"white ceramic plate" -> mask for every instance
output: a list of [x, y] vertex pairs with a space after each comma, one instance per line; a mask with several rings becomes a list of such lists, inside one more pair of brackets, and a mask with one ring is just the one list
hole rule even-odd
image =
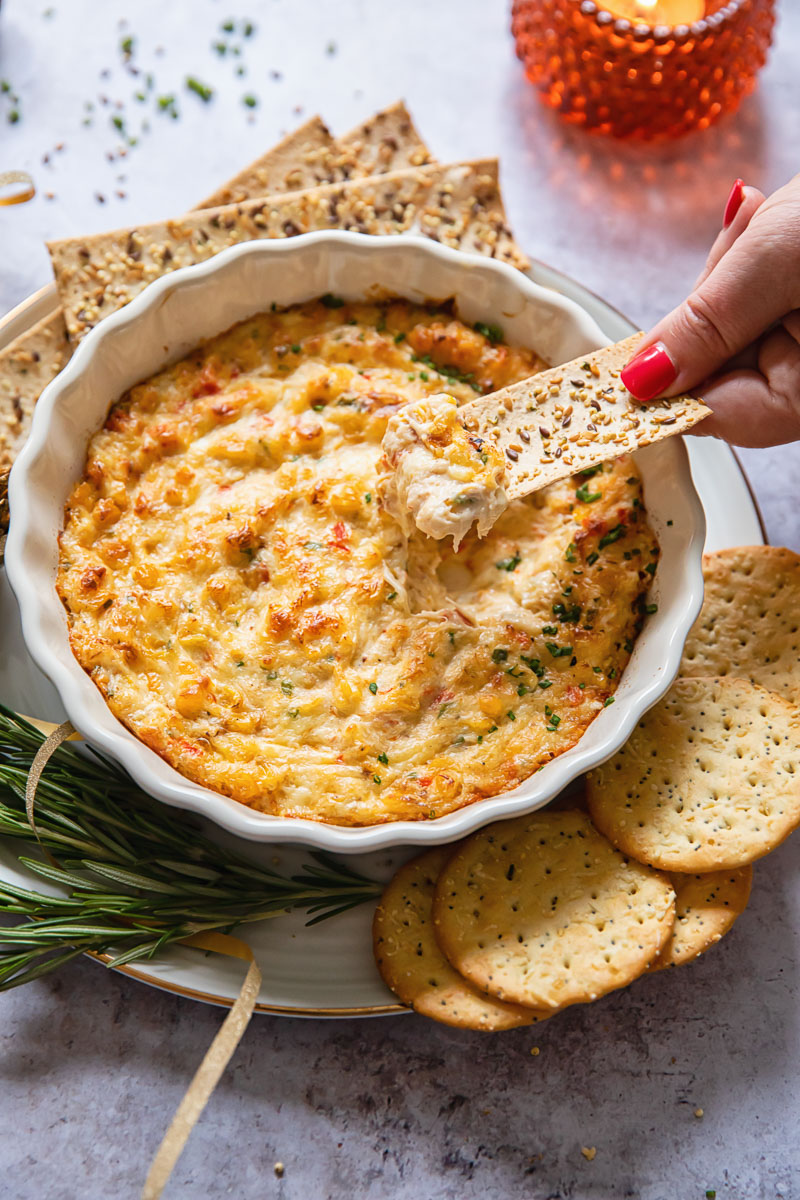
[[[371, 958], [370, 906], [365, 907], [306, 931], [302, 917], [289, 917], [249, 927], [248, 936], [265, 977], [257, 1011], [304, 1017], [371, 1016], [404, 1012], [378, 977]], [[767, 537], [746, 478], [731, 448], [711, 439], [687, 439], [694, 481], [706, 512], [707, 528], [706, 549], [713, 550], [735, 545], [764, 543]], [[4, 574], [0, 569], [0, 696], [9, 706], [59, 723], [66, 716], [54, 688], [27, 655], [22, 640], [17, 608]], [[241, 984], [241, 968], [233, 962], [177, 947], [144, 965], [124, 969], [126, 973], [150, 985], [192, 998], [229, 1007]], [[595, 320], [608, 340], [619, 340], [634, 331], [628, 320], [580, 285], [543, 264], [535, 263], [529, 273], [531, 278], [579, 303]], [[0, 321], [0, 348], [55, 309], [57, 301], [53, 285], [41, 290]], [[28, 887], [34, 882], [18, 865], [19, 843], [0, 838], [0, 879]], [[399, 847], [391, 853], [356, 858], [356, 867], [377, 878], [388, 878], [393, 865], [413, 851]], [[279, 860], [277, 869], [290, 869], [303, 860], [303, 853], [250, 846], [248, 852]]]
[[275, 304], [288, 305], [330, 292], [353, 298], [391, 292], [415, 301], [454, 297], [458, 312], [466, 321], [501, 321], [508, 340], [533, 348], [551, 363], [564, 363], [603, 344], [603, 333], [584, 308], [525, 278], [518, 270], [484, 257], [460, 253], [423, 238], [371, 237], [336, 230], [236, 246], [204, 263], [163, 277], [90, 333], [37, 404], [30, 436], [12, 471], [9, 489], [13, 518], [6, 547], [6, 571], [20, 605], [24, 638], [33, 658], [55, 684], [70, 719], [85, 738], [121, 763], [145, 790], [166, 803], [208, 817], [237, 836], [268, 843], [300, 843], [343, 853], [358, 853], [405, 844], [428, 845], [453, 841], [496, 819], [528, 813], [547, 803], [580, 775], [610, 757], [626, 740], [639, 718], [665, 693], [677, 671], [684, 642], [702, 600], [701, 554], [705, 529], [703, 510], [692, 484], [684, 443], [674, 437], [636, 453], [650, 522], [659, 540], [661, 555], [651, 594], [658, 610], [646, 621], [615, 696], [615, 705], [600, 712], [578, 743], [511, 790], [434, 820], [394, 822], [357, 829], [260, 813], [184, 778], [116, 719], [70, 649], [65, 610], [56, 593], [57, 540], [68, 495], [82, 473], [87, 439], [104, 423], [110, 404], [133, 384], [188, 352], [199, 341]]

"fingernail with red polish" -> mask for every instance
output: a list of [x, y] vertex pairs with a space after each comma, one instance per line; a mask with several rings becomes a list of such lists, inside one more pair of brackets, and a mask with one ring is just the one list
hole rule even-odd
[[726, 204], [724, 216], [723, 227], [726, 229], [731, 225], [737, 214], [740, 208], [744, 198], [744, 183], [742, 179], [737, 179], [734, 184]]
[[656, 398], [675, 380], [678, 372], [663, 343], [658, 342], [638, 354], [622, 371], [620, 377], [623, 384], [638, 401], [647, 402]]

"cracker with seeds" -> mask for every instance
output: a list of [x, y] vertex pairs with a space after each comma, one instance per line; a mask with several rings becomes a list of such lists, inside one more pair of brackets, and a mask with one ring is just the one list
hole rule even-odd
[[621, 851], [662, 870], [695, 873], [743, 867], [775, 849], [800, 823], [800, 712], [787, 700], [749, 682], [729, 677], [718, 679], [678, 679], [666, 696], [640, 720], [630, 739], [614, 757], [587, 775], [587, 797], [593, 822]]
[[495, 1000], [474, 987], [454, 970], [440, 950], [433, 931], [432, 904], [436, 881], [442, 867], [452, 852], [452, 847], [438, 847], [416, 857], [401, 867], [387, 886], [376, 911], [373, 924], [373, 948], [378, 969], [384, 981], [399, 998], [419, 1013], [452, 1026], [491, 1032], [527, 1025], [550, 1014]]
[[48, 244], [70, 337], [78, 341], [104, 317], [124, 306], [153, 280], [176, 269], [206, 260], [230, 246], [259, 239], [293, 236], [314, 230], [336, 228], [377, 235], [411, 233], [428, 236], [448, 246], [491, 256], [524, 268], [528, 261], [515, 244], [506, 223], [499, 187], [496, 159], [467, 163], [424, 166], [273, 197], [255, 199], [131, 229]]
[[768, 546], [754, 546], [723, 550], [704, 556], [705, 596], [702, 610], [687, 639], [680, 674], [693, 677], [731, 675], [748, 679], [800, 705], [800, 556], [785, 548]]
[[421, 166], [435, 161], [419, 134], [404, 103], [399, 101], [372, 116], [339, 139], [339, 145], [354, 159], [360, 175], [379, 174], [409, 167]]
[[432, 157], [417, 131], [403, 103], [399, 102], [373, 115], [341, 139], [334, 139], [319, 116], [313, 117], [211, 194], [197, 208], [204, 209], [237, 203], [247, 199], [306, 189], [347, 179], [365, 177], [432, 161]]
[[[314, 116], [196, 207], [202, 209], [259, 196], [278, 194], [331, 182], [354, 175], [359, 177], [433, 160], [401, 101], [374, 115], [340, 141], [334, 140], [320, 118]], [[63, 313], [60, 309], [12, 341], [0, 353], [0, 564], [8, 521], [7, 481], [11, 466], [28, 434], [33, 409], [42, 391], [63, 368], [72, 353]]]
[[67, 362], [70, 352], [63, 316], [60, 311], [41, 320], [0, 351], [0, 562], [2, 562], [2, 544], [8, 523], [7, 484], [10, 469], [28, 434], [34, 406], [39, 394]]
[[671, 934], [674, 920], [674, 893], [668, 877], [621, 855], [581, 812], [543, 812], [493, 825], [469, 838], [441, 870], [434, 899], [434, 926], [437, 940], [454, 968], [477, 987], [506, 1002], [553, 1009], [592, 1000], [630, 983], [647, 969]]
[[751, 891], [753, 872], [752, 865], [737, 869], [690, 875], [670, 874], [676, 897], [676, 910], [674, 927], [670, 938], [648, 970], [655, 971], [691, 962], [712, 947], [728, 932], [747, 906]]

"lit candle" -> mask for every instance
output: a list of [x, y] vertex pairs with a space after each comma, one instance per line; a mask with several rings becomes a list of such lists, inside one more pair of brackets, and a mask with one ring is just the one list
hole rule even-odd
[[605, 135], [640, 140], [679, 136], [691, 130], [705, 129], [725, 113], [732, 112], [753, 87], [772, 38], [777, 0], [629, 0], [512, 0], [512, 28], [528, 79], [540, 91], [543, 101], [572, 124]]
[[652, 25], [667, 25], [690, 24], [703, 18], [706, 12], [706, 0], [609, 0], [609, 4], [603, 4], [613, 15]]

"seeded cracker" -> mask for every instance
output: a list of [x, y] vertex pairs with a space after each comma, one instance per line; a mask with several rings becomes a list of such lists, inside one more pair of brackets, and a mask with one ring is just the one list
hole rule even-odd
[[653, 971], [688, 963], [704, 953], [727, 933], [747, 906], [752, 886], [753, 869], [750, 865], [742, 868], [696, 875], [681, 875], [674, 872], [671, 877], [676, 894], [676, 916], [672, 934], [656, 960], [648, 968]]
[[800, 706], [800, 556], [785, 548], [766, 546], [753, 546], [725, 550], [704, 556], [705, 596], [702, 610], [688, 637], [681, 666], [681, 674], [692, 677], [735, 675], [778, 693]]
[[402, 867], [387, 886], [376, 911], [373, 926], [373, 945], [377, 965], [382, 978], [401, 1000], [421, 1014], [452, 1026], [491, 1032], [530, 1024], [550, 1013], [538, 1014], [531, 1009], [503, 1003], [485, 995], [465, 980], [450, 966], [439, 948], [434, 935], [431, 909], [436, 880], [453, 847], [438, 847], [413, 859]]
[[240, 202], [248, 199], [310, 188], [351, 178], [359, 178], [432, 161], [432, 157], [418, 134], [404, 105], [399, 102], [373, 116], [341, 139], [334, 139], [319, 116], [313, 117], [204, 200], [197, 208], [204, 209]]
[[422, 140], [404, 103], [400, 101], [377, 113], [339, 139], [339, 145], [356, 157], [360, 175], [379, 174], [404, 168], [424, 165], [436, 161]]
[[[338, 180], [351, 175], [363, 176], [432, 159], [402, 102], [374, 115], [339, 142], [333, 139], [319, 116], [310, 119], [197, 207], [201, 209], [259, 195], [276, 194]], [[59, 310], [16, 338], [0, 352], [0, 563], [8, 521], [7, 482], [9, 470], [28, 434], [33, 409], [42, 391], [65, 366], [71, 353], [63, 312]]]
[[687, 430], [710, 414], [703, 401], [691, 396], [680, 396], [643, 405], [636, 401], [620, 382], [619, 373], [635, 352], [643, 334], [639, 334], [462, 406], [459, 415], [468, 433], [492, 440], [505, 458], [507, 475], [506, 494], [512, 501], [578, 471]]
[[2, 547], [8, 523], [7, 482], [10, 469], [28, 434], [33, 408], [38, 395], [65, 364], [69, 356], [69, 348], [62, 314], [58, 312], [40, 321], [24, 334], [13, 341], [0, 352], [0, 562], [2, 562]]
[[741, 679], [679, 679], [664, 699], [644, 716], [625, 745], [610, 761], [588, 774], [587, 799], [594, 824], [622, 851], [663, 870], [692, 873], [740, 867], [757, 860], [780, 844], [800, 823], [800, 713], [785, 699]]
[[503, 1000], [543, 1008], [557, 1008], [592, 1000], [628, 984], [645, 971], [671, 934], [674, 918], [674, 893], [667, 877], [620, 855], [581, 812], [545, 812], [488, 827], [466, 841], [442, 870], [434, 897], [434, 923], [437, 939], [452, 965], [476, 986]]
[[498, 184], [496, 159], [469, 163], [425, 166], [204, 211], [175, 220], [48, 244], [70, 336], [77, 341], [104, 317], [128, 303], [154, 279], [177, 268], [204, 261], [232, 245], [264, 238], [287, 237], [318, 229], [341, 228], [368, 234], [413, 233], [430, 237], [452, 247], [485, 254], [524, 268], [528, 262], [514, 242], [506, 223]]

